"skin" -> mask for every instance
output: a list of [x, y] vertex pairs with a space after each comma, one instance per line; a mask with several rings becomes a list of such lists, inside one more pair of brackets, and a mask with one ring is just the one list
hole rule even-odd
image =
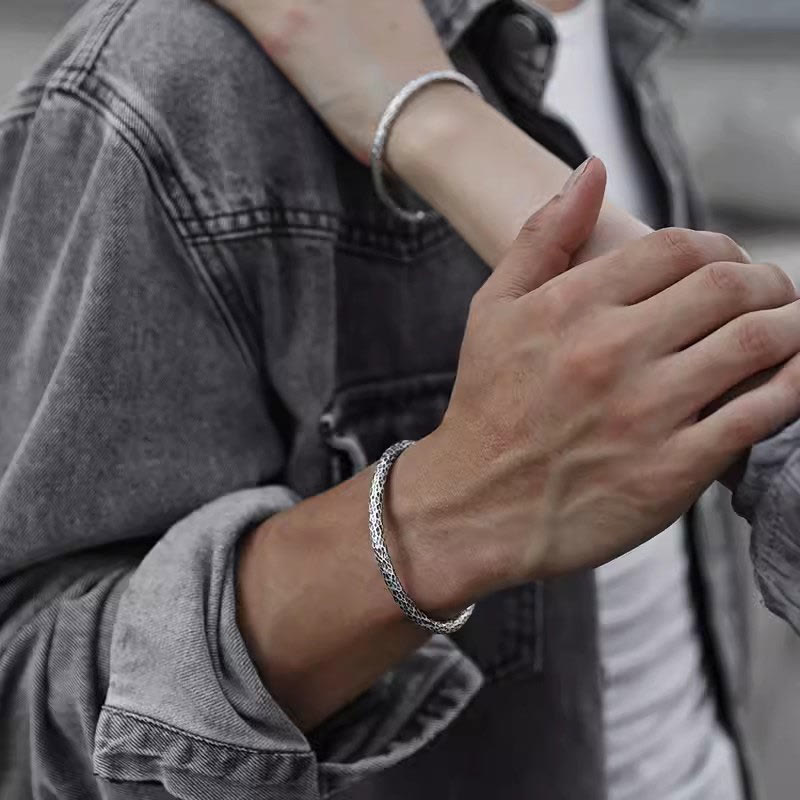
[[[451, 403], [440, 427], [399, 456], [388, 484], [385, 511], [388, 545], [401, 581], [419, 605], [440, 618], [503, 587], [596, 565], [656, 534], [684, 511], [739, 452], [800, 411], [800, 362], [793, 358], [772, 382], [699, 421], [699, 409], [725, 388], [800, 349], [800, 323], [793, 285], [777, 268], [751, 269], [734, 243], [720, 235], [673, 231], [655, 234], [565, 272], [598, 216], [604, 175], [601, 163], [594, 161], [571, 194], [547, 206], [530, 222], [472, 303]], [[238, 575], [240, 626], [251, 653], [269, 689], [303, 731], [311, 729], [356, 696], [425, 640], [426, 634], [404, 618], [382, 583], [366, 535], [371, 467], [335, 487], [269, 519], [243, 540]], [[673, 334], [688, 302], [696, 302], [696, 326], [686, 333], [711, 332], [690, 348]], [[675, 398], [674, 385], [692, 389]], [[586, 295], [593, 300], [576, 305], [573, 298]], [[643, 259], [652, 266], [646, 273], [638, 268]]]
[[581, 0], [540, 0], [540, 5], [555, 13], [560, 13], [572, 10], [580, 4]]
[[[603, 200], [605, 170], [597, 160], [555, 201], [570, 170], [479, 98], [456, 86], [439, 85], [422, 92], [405, 108], [388, 142], [388, 166], [448, 219], [495, 271], [471, 306], [451, 402], [440, 427], [400, 455], [391, 474], [386, 499], [387, 542], [400, 578], [417, 604], [434, 616], [444, 616], [501, 588], [602, 563], [664, 529], [754, 443], [800, 413], [800, 336], [795, 289], [784, 273], [769, 265], [752, 265], [740, 247], [722, 235], [671, 230], [649, 235], [649, 228]], [[349, 480], [268, 520], [243, 540], [238, 567], [239, 620], [246, 643], [270, 691], [303, 730], [309, 730], [352, 699], [425, 640], [425, 634], [404, 618], [383, 585], [367, 537], [367, 499], [373, 470], [371, 466]], [[449, 65], [420, 3], [372, 0], [370, 16], [356, 0], [241, 0], [221, 3], [245, 24], [353, 156], [364, 161], [378, 119], [392, 95], [412, 76]], [[733, 399], [742, 381], [784, 364], [770, 380]], [[694, 341], [676, 339], [674, 331], [691, 329]], [[341, 68], [325, 70], [333, 58]]]
[[[308, 101], [341, 144], [360, 162], [367, 165], [377, 123], [390, 100], [407, 81], [427, 71], [453, 67], [420, 1], [398, 3], [393, 0], [370, 0], [368, 14], [359, 0], [218, 0], [218, 4], [236, 16]], [[387, 145], [387, 166], [441, 212], [489, 265], [496, 265], [530, 215], [560, 189], [570, 169], [481, 99], [456, 86], [439, 83], [417, 94], [398, 119]], [[594, 232], [576, 259], [587, 259], [649, 232], [650, 228], [606, 201]], [[476, 201], [483, 211], [479, 216], [471, 210]]]

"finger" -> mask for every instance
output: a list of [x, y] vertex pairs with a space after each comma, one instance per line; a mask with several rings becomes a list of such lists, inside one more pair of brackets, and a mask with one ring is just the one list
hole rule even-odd
[[777, 432], [786, 425], [800, 418], [800, 353], [790, 359], [769, 381], [737, 397], [708, 416], [681, 431], [675, 441], [686, 453], [702, 459], [713, 477], [721, 474], [732, 465], [742, 451]]
[[780, 308], [753, 312], [739, 317], [688, 348], [671, 356], [660, 373], [664, 391], [669, 391], [669, 387], [681, 387], [679, 391], [672, 393], [671, 411], [678, 419], [687, 418], [699, 413], [721, 396], [747, 379], [765, 370], [783, 363], [800, 351], [800, 300]]
[[782, 364], [759, 372], [745, 379], [715, 399], [701, 410], [699, 414], [699, 419], [707, 416], [732, 400], [736, 397], [765, 383], [775, 375], [783, 365]]
[[605, 167], [598, 158], [590, 158], [571, 175], [561, 192], [552, 199], [526, 222], [513, 245], [484, 286], [486, 293], [505, 299], [518, 298], [532, 291], [569, 268], [575, 253], [588, 239], [597, 223], [603, 201], [606, 179]]
[[666, 228], [647, 235], [595, 260], [586, 263], [576, 268], [582, 279], [590, 281], [593, 292], [612, 302], [629, 305], [643, 301], [664, 290], [704, 266], [713, 262], [749, 263], [750, 259], [746, 252], [728, 236], [718, 233], [677, 228]]
[[790, 277], [776, 265], [770, 264], [751, 265], [734, 262], [716, 262], [703, 267], [650, 298], [634, 306], [631, 310], [641, 317], [659, 354], [675, 352], [699, 340], [743, 314], [763, 309], [777, 308], [797, 300], [796, 289]]

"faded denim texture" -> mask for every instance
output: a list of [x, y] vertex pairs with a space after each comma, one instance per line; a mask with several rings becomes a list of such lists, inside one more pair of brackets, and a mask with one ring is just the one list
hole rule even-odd
[[[469, 626], [452, 640], [438, 636], [308, 738], [295, 728], [261, 682], [235, 624], [235, 554], [239, 537], [270, 515], [329, 487], [375, 460], [390, 442], [425, 435], [439, 423], [449, 398], [470, 298], [489, 271], [443, 220], [413, 228], [388, 216], [373, 194], [367, 170], [342, 153], [303, 101], [238, 25], [201, 0], [98, 0], [84, 6], [0, 121], [0, 795], [10, 798], [265, 798], [304, 800], [330, 796], [387, 800], [506, 797], [602, 800], [605, 794], [594, 580], [590, 572], [507, 591], [480, 603]], [[556, 43], [546, 17], [513, 0], [428, 0], [429, 10], [453, 56], [521, 126], [575, 165], [585, 156], [577, 138], [537, 109]], [[714, 485], [690, 512], [691, 549], [705, 647], [724, 719], [741, 748], [740, 717], [747, 680], [745, 600], [730, 542], [744, 534], [724, 489]], [[652, 157], [652, 178], [663, 199], [664, 222], [688, 226], [698, 220], [689, 178], [647, 63], [650, 54], [685, 24], [694, 3], [674, 0], [617, 0], [611, 3], [611, 32], [619, 73]], [[756, 564], [770, 604], [798, 624], [796, 510], [792, 427], [755, 451], [737, 510], [754, 520]]]

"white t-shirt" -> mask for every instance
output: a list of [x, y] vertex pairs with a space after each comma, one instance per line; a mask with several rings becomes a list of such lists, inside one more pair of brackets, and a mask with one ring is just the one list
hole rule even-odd
[[[604, 717], [609, 800], [739, 800], [742, 796], [736, 753], [729, 738], [717, 720], [716, 705], [704, 665], [697, 618], [690, 590], [684, 519], [639, 548], [596, 570], [601, 663], [604, 677]], [[576, 9], [552, 16], [559, 38], [553, 73], [544, 97], [544, 108], [567, 121], [590, 151], [603, 159], [608, 171], [608, 198], [651, 225], [657, 219], [654, 198], [646, 182], [642, 146], [628, 120], [625, 103], [613, 72], [603, 0], [584, 0]]]

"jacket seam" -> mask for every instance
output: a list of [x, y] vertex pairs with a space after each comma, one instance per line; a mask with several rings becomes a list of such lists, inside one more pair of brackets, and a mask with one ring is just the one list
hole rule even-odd
[[[446, 241], [453, 231], [445, 219], [426, 231], [417, 231], [409, 226], [407, 230], [376, 229], [373, 225], [362, 221], [350, 222], [342, 215], [329, 210], [304, 209], [271, 205], [207, 215], [200, 213], [194, 198], [170, 155], [170, 151], [148, 119], [110, 84], [95, 73], [84, 75], [97, 84], [97, 88], [117, 102], [141, 125], [156, 147], [159, 161], [166, 169], [166, 177], [174, 189], [162, 183], [163, 193], [170, 201], [172, 207], [169, 213], [179, 235], [188, 245], [207, 244], [216, 245], [222, 242], [245, 238], [251, 233], [256, 236], [272, 233], [286, 236], [301, 231], [317, 238], [345, 233], [345, 238], [336, 238], [341, 246], [370, 252], [392, 250], [402, 261]], [[85, 74], [83, 68], [67, 66], [61, 68], [48, 86], [51, 92], [81, 92], [99, 105], [135, 136], [145, 152], [151, 151], [134, 129], [116, 113], [107, 100], [90, 91], [84, 79], [75, 89], [75, 82], [69, 77], [75, 70]], [[315, 219], [316, 223], [289, 222], [280, 218], [293, 213]], [[269, 215], [273, 220], [234, 224], [237, 218], [251, 217]], [[232, 229], [224, 231], [211, 231], [208, 223], [221, 225], [229, 220], [234, 221]], [[154, 164], [154, 172], [160, 173]]]
[[199, 245], [265, 239], [273, 240], [294, 238], [332, 243], [339, 252], [363, 255], [376, 255], [388, 260], [394, 260], [403, 263], [411, 263], [424, 253], [430, 253], [454, 235], [452, 231], [446, 230], [438, 237], [419, 248], [402, 246], [398, 241], [392, 246], [382, 248], [380, 242], [359, 243], [338, 237], [337, 232], [314, 226], [310, 226], [306, 228], [291, 226], [272, 227], [268, 226], [256, 226], [252, 228], [238, 230], [211, 236], [194, 236], [189, 241], [195, 245]]
[[39, 101], [37, 98], [36, 102], [30, 102], [7, 109], [4, 113], [0, 114], [0, 130], [11, 125], [24, 123], [34, 117], [39, 107]]
[[72, 82], [76, 89], [81, 87], [84, 78], [93, 72], [94, 68], [110, 38], [138, 0], [111, 0], [111, 1], [92, 32], [87, 35], [85, 40], [72, 58], [65, 64], [65, 69], [79, 70], [73, 74]]
[[[288, 212], [295, 212], [331, 221], [335, 224], [310, 226], [324, 230], [348, 226], [357, 231], [412, 241], [419, 240], [423, 235], [413, 226], [406, 224], [406, 230], [377, 229], [374, 225], [365, 221], [348, 222], [344, 216], [331, 210], [300, 208], [290, 206], [266, 204], [237, 210], [217, 212], [212, 214], [202, 214], [198, 209], [191, 192], [183, 180], [179, 170], [170, 157], [170, 148], [165, 144], [152, 124], [133, 104], [112, 85], [95, 72], [88, 72], [85, 68], [67, 65], [59, 68], [54, 78], [42, 88], [52, 91], [76, 88], [70, 75], [77, 73], [96, 82], [99, 88], [110, 95], [126, 109], [143, 127], [156, 144], [173, 180], [181, 191], [183, 204], [189, 210], [188, 214], [182, 213], [176, 208], [172, 215], [182, 237], [189, 240], [202, 235], [214, 240], [220, 235], [207, 230], [191, 233], [185, 230], [185, 224], [215, 222], [221, 224], [228, 219], [260, 213], [282, 214]], [[80, 81], [79, 89], [94, 99], [118, 119], [119, 117], [108, 104], [84, 87], [84, 81]], [[445, 231], [450, 227], [443, 221], [438, 227]], [[148, 149], [145, 143], [141, 142], [144, 149]]]
[[[126, 124], [112, 108], [94, 93], [90, 93], [85, 86], [88, 80], [92, 79], [126, 109], [147, 131], [155, 143], [180, 195], [179, 199], [195, 214], [199, 216], [191, 194], [184, 183], [166, 147], [151, 124], [127, 99], [96, 74], [96, 67], [108, 42], [136, 4], [137, 0], [111, 0], [92, 34], [88, 34], [81, 48], [55, 74], [49, 85], [51, 91], [72, 91], [85, 94], [86, 98], [96, 101], [116, 122], [114, 126], [118, 131], [125, 126], [144, 152], [150, 156], [149, 148], [132, 125]], [[259, 365], [260, 361], [256, 346], [249, 341], [244, 329], [225, 297], [225, 289], [220, 285], [203, 257], [185, 236], [179, 221], [178, 209], [172, 210], [161, 202], [173, 226], [186, 249], [205, 290], [248, 369], [260, 375]], [[217, 256], [222, 271], [228, 272], [227, 261], [218, 251]], [[226, 288], [239, 296], [236, 280], [230, 279]], [[155, 175], [160, 174], [154, 163], [150, 164]], [[163, 186], [163, 193], [169, 196], [169, 187]]]
[[[171, 176], [180, 190], [190, 215], [181, 214], [177, 209], [171, 215], [180, 235], [189, 242], [196, 237], [206, 237], [204, 241], [215, 242], [219, 237], [207, 229], [191, 235], [183, 230], [183, 225], [193, 221], [201, 223], [213, 219], [222, 219], [227, 216], [235, 217], [243, 212], [224, 212], [212, 215], [202, 215], [194, 202], [192, 194], [184, 183], [178, 170], [168, 155], [169, 150], [160, 139], [152, 124], [122, 95], [96, 72], [96, 66], [111, 37], [136, 4], [137, 0], [109, 0], [109, 4], [98, 22], [93, 33], [89, 34], [77, 53], [58, 69], [54, 77], [43, 86], [27, 87], [29, 91], [65, 89], [82, 90], [88, 78], [92, 78], [144, 126], [160, 150], [164, 161], [170, 170]], [[419, 240], [419, 233], [410, 227], [408, 231], [385, 231], [394, 239]], [[456, 8], [449, 16], [449, 23], [454, 23], [466, 8], [470, 0], [458, 0]], [[375, 233], [373, 226], [364, 223], [365, 232]], [[342, 215], [335, 215], [337, 219], [343, 220]], [[115, 113], [103, 103], [110, 113]], [[140, 140], [143, 147], [147, 151], [146, 145]], [[261, 210], [271, 208], [263, 205]], [[305, 213], [315, 214], [308, 209]], [[316, 213], [331, 214], [325, 211]]]
[[[315, 222], [290, 221], [286, 219], [255, 221], [235, 224], [228, 229], [215, 232], [186, 233], [185, 238], [190, 242], [206, 243], [210, 241], [224, 241], [272, 232], [291, 234], [312, 231], [324, 237], [345, 235], [340, 242], [358, 247], [363, 245], [377, 247], [383, 243], [385, 247], [406, 251], [421, 252], [447, 238], [453, 232], [448, 224], [443, 224], [421, 235], [408, 236], [364, 225], [353, 224], [344, 216], [325, 211], [316, 211], [276, 206], [257, 208], [260, 213], [280, 218], [297, 214], [312, 218]], [[252, 209], [236, 212], [225, 216], [240, 217], [250, 214]], [[195, 219], [191, 223], [201, 223], [210, 221], [208, 217]]]
[[[357, 219], [349, 220], [343, 215], [327, 209], [311, 209], [288, 205], [265, 204], [230, 211], [218, 212], [195, 217], [181, 217], [178, 221], [189, 223], [200, 221], [221, 224], [231, 222], [230, 229], [219, 234], [209, 233], [210, 236], [224, 235], [240, 230], [248, 230], [253, 227], [263, 227], [272, 223], [256, 221], [236, 224], [236, 219], [245, 217], [256, 218], [263, 215], [290, 214], [302, 214], [316, 218], [321, 222], [317, 225], [307, 227], [316, 227], [326, 231], [347, 228], [357, 231], [385, 237], [420, 241], [433, 233], [448, 228], [447, 224], [443, 222], [423, 233], [409, 227], [407, 231], [395, 230], [385, 227], [381, 227]], [[188, 237], [203, 235], [188, 233]], [[295, 227], [290, 222], [285, 227]]]
[[161, 721], [144, 714], [133, 712], [113, 705], [105, 704], [102, 710], [107, 712], [110, 716], [128, 718], [151, 726], [156, 727], [192, 740], [218, 748], [255, 755], [264, 755], [289, 758], [293, 757], [314, 758], [312, 750], [271, 750], [261, 749], [227, 743], [192, 733], [181, 728]]
[[[161, 173], [153, 162], [151, 150], [134, 128], [124, 120], [106, 103], [83, 87], [83, 83], [76, 85], [65, 82], [56, 82], [49, 87], [49, 92], [69, 97], [85, 106], [113, 129], [144, 169], [149, 184], [178, 238], [186, 249], [189, 261], [200, 281], [201, 287], [211, 302], [247, 366], [256, 370], [256, 358], [214, 278], [197, 248], [188, 240], [176, 219], [174, 206], [177, 200], [187, 201], [188, 197], [174, 198], [163, 183]], [[164, 161], [168, 165], [176, 184], [187, 194], [162, 144], [158, 142]]]
[[[86, 79], [90, 78], [97, 83], [99, 89], [108, 94], [117, 102], [121, 104], [126, 112], [130, 113], [152, 139], [158, 151], [159, 160], [163, 162], [169, 173], [168, 178], [173, 180], [180, 191], [180, 196], [174, 197], [165, 184], [161, 186], [164, 196], [170, 199], [174, 207], [169, 213], [179, 235], [185, 240], [186, 236], [181, 223], [185, 218], [179, 213], [179, 205], [186, 205], [198, 219], [198, 215], [190, 193], [170, 155], [170, 151], [147, 118], [111, 85], [95, 73], [89, 73], [83, 68], [68, 66], [59, 69], [55, 77], [48, 85], [49, 91], [54, 92], [78, 93], [113, 117], [118, 125], [130, 131], [144, 152], [150, 155], [152, 150], [137, 132], [135, 128], [124, 120], [120, 116], [105, 99], [85, 86]], [[77, 72], [84, 77], [76, 86], [70, 75]], [[153, 164], [153, 172], [160, 175], [160, 170]]]

